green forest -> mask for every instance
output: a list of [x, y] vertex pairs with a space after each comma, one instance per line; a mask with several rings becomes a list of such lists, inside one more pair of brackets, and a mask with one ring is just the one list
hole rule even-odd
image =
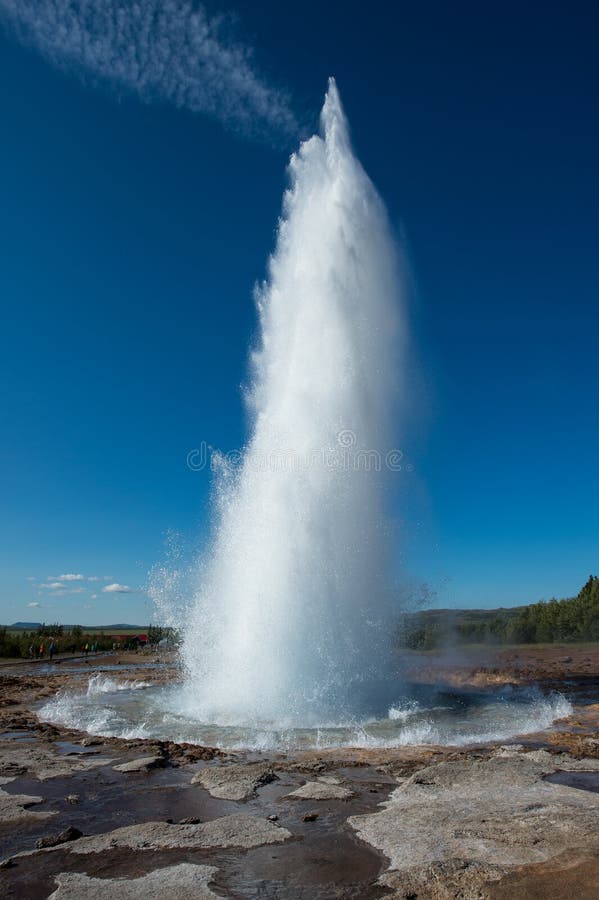
[[525, 606], [487, 610], [428, 610], [404, 615], [398, 629], [398, 642], [401, 647], [413, 649], [433, 649], [444, 646], [471, 644], [506, 644], [599, 641], [599, 578], [591, 575], [586, 583], [575, 597], [542, 601]]

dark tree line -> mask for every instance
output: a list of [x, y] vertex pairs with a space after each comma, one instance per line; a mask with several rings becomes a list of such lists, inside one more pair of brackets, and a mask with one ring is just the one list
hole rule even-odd
[[479, 643], [487, 644], [540, 643], [587, 641], [599, 640], [599, 577], [591, 576], [576, 597], [543, 601], [521, 607], [491, 610], [431, 610], [405, 615], [398, 629], [398, 642], [401, 647], [416, 649], [431, 649], [454, 644]]
[[40, 648], [44, 646], [44, 656], [48, 655], [50, 643], [54, 643], [55, 653], [77, 653], [87, 644], [90, 648], [93, 644], [96, 650], [107, 650], [112, 648], [112, 639], [102, 633], [86, 633], [81, 626], [74, 626], [69, 630], [65, 630], [63, 625], [56, 623], [48, 625], [44, 624], [31, 631], [12, 630], [0, 626], [0, 657], [21, 658], [39, 657]]
[[[87, 646], [97, 651], [109, 651], [115, 647], [115, 637], [100, 631], [88, 631], [80, 625], [66, 626], [55, 623], [49, 625], [43, 624], [32, 630], [19, 630], [0, 627], [0, 658], [24, 658], [39, 657], [40, 647], [44, 646], [44, 656], [48, 655], [50, 643], [54, 644], [54, 653], [79, 653]], [[149, 646], [156, 646], [165, 637], [173, 647], [180, 641], [180, 635], [172, 628], [150, 625], [147, 632]], [[135, 650], [139, 645], [138, 638], [133, 634], [128, 639], [117, 641], [117, 650]]]

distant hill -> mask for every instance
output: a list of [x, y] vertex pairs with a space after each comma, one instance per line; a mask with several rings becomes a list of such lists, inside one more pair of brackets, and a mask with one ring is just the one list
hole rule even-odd
[[8, 626], [9, 629], [18, 630], [35, 630], [41, 626], [41, 623], [37, 622], [17, 622]]
[[524, 606], [493, 609], [433, 609], [404, 614], [399, 625], [397, 638], [399, 646], [414, 649], [431, 649], [469, 643], [499, 644], [514, 643], [547, 643], [565, 641], [599, 641], [599, 577], [591, 576], [575, 597], [542, 601]]

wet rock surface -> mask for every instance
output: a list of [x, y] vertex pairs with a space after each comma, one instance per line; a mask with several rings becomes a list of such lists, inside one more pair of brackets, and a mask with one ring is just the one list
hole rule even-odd
[[102, 834], [81, 839], [71, 846], [72, 852], [83, 854], [96, 853], [119, 848], [128, 848], [134, 850], [196, 849], [235, 848], [247, 849], [263, 845], [283, 842], [292, 836], [289, 831], [270, 822], [250, 815], [237, 814], [223, 817], [205, 823], [195, 824], [174, 824], [153, 822], [129, 826]]
[[42, 746], [30, 744], [6, 746], [6, 742], [0, 742], [0, 774], [11, 777], [29, 775], [42, 781], [53, 778], [69, 776], [74, 773], [84, 771], [109, 764], [112, 760], [108, 758], [88, 754], [72, 755], [68, 758], [58, 752], [51, 746]]
[[213, 797], [226, 800], [241, 801], [253, 796], [258, 788], [275, 780], [277, 776], [270, 765], [259, 763], [248, 763], [218, 766], [203, 769], [193, 777], [191, 783], [203, 786]]
[[[244, 801], [220, 800], [190, 784], [190, 771], [183, 766], [152, 770], [144, 778], [141, 791], [138, 778], [106, 768], [76, 774], [70, 779], [52, 779], [43, 783], [45, 806], [58, 812], [50, 830], [46, 820], [17, 835], [0, 831], [0, 841], [4, 841], [3, 855], [12, 856], [13, 865], [0, 875], [0, 894], [10, 897], [46, 898], [56, 873], [80, 872], [94, 878], [136, 877], [160, 866], [171, 866], [182, 862], [213, 865], [219, 870], [216, 889], [220, 896], [323, 900], [339, 896], [368, 900], [381, 894], [375, 883], [385, 864], [378, 852], [361, 843], [347, 826], [347, 801], [321, 802], [317, 820], [304, 823], [303, 816], [313, 810], [313, 801], [287, 800], [286, 795], [305, 780], [300, 774], [279, 770], [278, 779], [260, 787], [256, 794]], [[343, 779], [353, 779], [356, 812], [375, 811], [377, 803], [393, 786], [392, 781], [371, 768], [363, 766], [343, 773]], [[35, 840], [58, 832], [66, 821], [84, 832], [85, 836], [71, 843], [38, 851]], [[69, 781], [81, 800], [77, 805], [67, 803], [65, 795]], [[384, 780], [386, 786], [380, 795], [371, 795], [369, 787]], [[29, 784], [32, 779], [20, 779], [13, 784]], [[192, 827], [179, 827], [186, 818]]]
[[[383, 897], [476, 900], [487, 898], [595, 898], [599, 863], [598, 795], [599, 751], [599, 652], [575, 648], [543, 656], [535, 655], [453, 667], [447, 679], [478, 684], [522, 683], [543, 670], [556, 690], [569, 665], [576, 674], [569, 687], [580, 700], [572, 716], [549, 731], [501, 746], [307, 750], [293, 753], [226, 753], [214, 748], [157, 740], [126, 740], [86, 734], [37, 721], [34, 705], [59, 689], [85, 686], [95, 664], [88, 661], [72, 666], [73, 671], [39, 676], [24, 665], [17, 676], [0, 668], [0, 858], [0, 896], [31, 900], [57, 898], [200, 897], [265, 898], [269, 900], [370, 900]], [[172, 664], [150, 672], [144, 660], [139, 669], [123, 667], [123, 678], [161, 682], [180, 676]], [[426, 657], [419, 660], [421, 678], [440, 679], [441, 668]], [[54, 841], [70, 828], [83, 835], [63, 844]]]
[[36, 849], [42, 849], [56, 846], [79, 839], [83, 836], [82, 832], [72, 826], [70, 826], [58, 833], [41, 838], [36, 841]]
[[[40, 811], [30, 809], [31, 806], [43, 803], [43, 798], [40, 796], [34, 796], [22, 794], [12, 794], [7, 792], [0, 788], [0, 823], [4, 824], [13, 825], [26, 821], [45, 819], [53, 814], [51, 811], [45, 810]], [[6, 778], [5, 783], [11, 780]]]
[[146, 772], [156, 768], [163, 767], [166, 763], [165, 758], [161, 756], [150, 756], [135, 759], [113, 766], [114, 771], [123, 772]]
[[348, 800], [353, 796], [353, 792], [348, 788], [334, 783], [318, 781], [311, 781], [294, 790], [288, 795], [290, 798], [314, 800]]
[[593, 760], [576, 760], [564, 754], [554, 755], [544, 750], [529, 752], [508, 748], [500, 750], [487, 759], [447, 761], [423, 768], [396, 789], [383, 809], [373, 815], [350, 817], [349, 823], [361, 838], [379, 849], [390, 859], [390, 870], [382, 879], [383, 884], [420, 895], [423, 873], [429, 872], [424, 881], [441, 878], [465, 886], [499, 879], [513, 866], [544, 862], [568, 850], [598, 849], [599, 803], [592, 793], [548, 782], [544, 775], [559, 768], [575, 771], [597, 767]]
[[181, 900], [208, 900], [219, 896], [210, 889], [209, 885], [217, 871], [215, 867], [189, 864], [182, 864], [175, 866], [162, 868], [139, 878], [95, 878], [79, 873], [60, 873], [56, 876], [57, 890], [50, 895], [51, 900], [117, 900], [139, 900], [140, 896], [148, 900], [167, 900], [172, 897]]

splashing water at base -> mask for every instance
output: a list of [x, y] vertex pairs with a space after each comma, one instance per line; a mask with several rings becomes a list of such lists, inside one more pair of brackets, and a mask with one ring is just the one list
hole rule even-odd
[[459, 745], [500, 741], [544, 730], [550, 727], [555, 720], [570, 715], [573, 709], [568, 699], [559, 693], [544, 695], [536, 689], [506, 689], [492, 693], [462, 692], [412, 685], [406, 696], [375, 716], [360, 718], [338, 718], [309, 727], [294, 720], [293, 716], [250, 724], [207, 725], [183, 705], [180, 685], [148, 686], [133, 682], [118, 683], [105, 679], [99, 682], [91, 678], [88, 690], [79, 693], [69, 692], [58, 694], [38, 710], [40, 719], [86, 731], [92, 734], [128, 738], [157, 738], [215, 746], [230, 750], [285, 750], [336, 747], [380, 748], [426, 744]]
[[150, 686], [150, 682], [137, 681], [133, 680], [117, 681], [100, 673], [98, 673], [89, 678], [87, 689], [86, 696], [91, 697], [103, 694], [108, 694], [120, 691], [132, 691], [146, 688]]

